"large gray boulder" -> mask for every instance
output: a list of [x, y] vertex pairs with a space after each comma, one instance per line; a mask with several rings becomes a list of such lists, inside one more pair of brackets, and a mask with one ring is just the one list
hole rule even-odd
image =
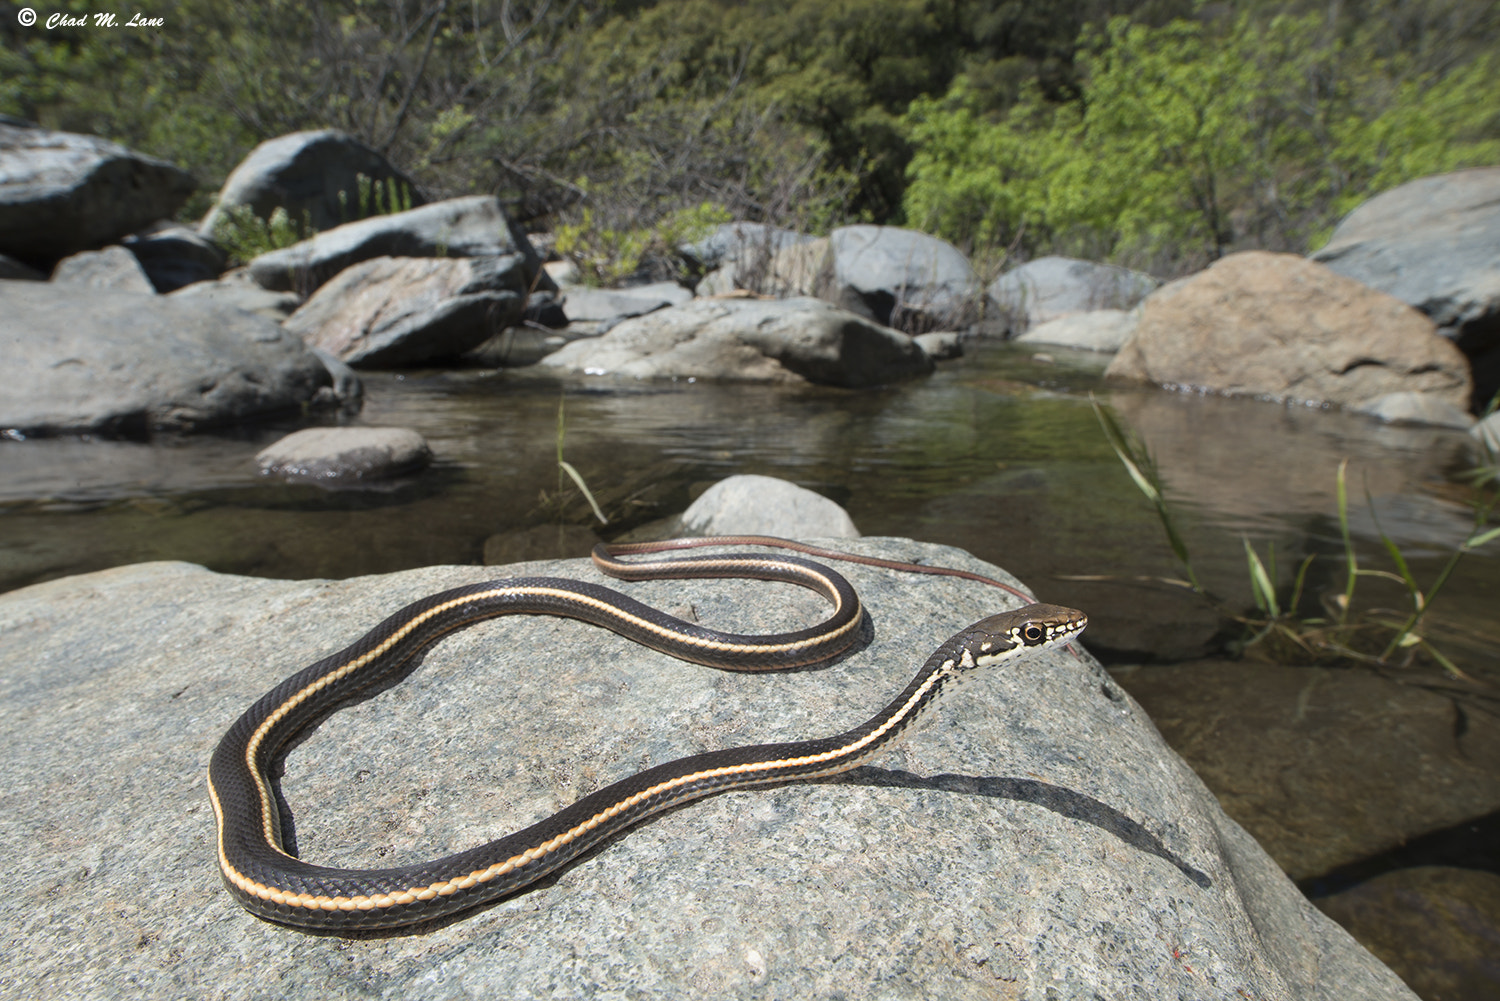
[[213, 301], [61, 287], [50, 283], [0, 281], [0, 370], [5, 373], [6, 391], [0, 395], [0, 427], [27, 433], [102, 431], [139, 434], [153, 429], [192, 430], [297, 410], [315, 401], [332, 380], [324, 365], [297, 338], [271, 321]]
[[197, 186], [191, 175], [167, 162], [150, 157], [97, 137], [0, 122], [0, 253], [48, 271], [57, 260], [79, 251], [104, 246], [157, 220], [171, 217]]
[[596, 323], [606, 330], [622, 320], [646, 314], [665, 307], [683, 304], [693, 298], [693, 293], [674, 282], [659, 282], [651, 284], [614, 289], [601, 289], [576, 286], [567, 289], [562, 298], [562, 309], [568, 323]]
[[1130, 310], [1161, 284], [1159, 280], [1148, 274], [1117, 266], [1057, 256], [1048, 256], [1026, 263], [1003, 274], [988, 287], [988, 296], [1013, 334], [1020, 334], [1032, 327], [1070, 314], [1101, 310]]
[[552, 289], [551, 279], [537, 275], [542, 265], [524, 232], [508, 217], [495, 196], [471, 196], [439, 202], [405, 212], [378, 216], [333, 228], [292, 246], [258, 256], [248, 265], [252, 277], [265, 288], [309, 294], [348, 266], [377, 257], [489, 257], [520, 253], [528, 287]]
[[700, 299], [622, 322], [600, 337], [572, 342], [541, 360], [540, 366], [586, 374], [649, 378], [694, 378], [747, 381], [802, 381], [851, 387], [882, 384], [931, 372], [934, 363], [910, 337], [814, 298], [796, 298], [777, 301], [746, 299]]
[[[294, 225], [308, 222], [316, 230], [328, 230], [360, 217], [359, 175], [382, 187], [382, 200], [389, 182], [394, 181], [413, 208], [427, 204], [414, 182], [379, 153], [344, 132], [329, 129], [288, 134], [261, 143], [229, 174], [214, 204], [199, 225], [199, 233], [210, 238], [227, 211], [239, 206], [249, 206], [257, 217], [268, 220], [277, 207], [285, 209]], [[396, 207], [383, 200], [387, 212]], [[366, 206], [366, 213], [375, 211], [375, 206]]]
[[349, 267], [324, 286], [282, 323], [285, 329], [298, 335], [311, 347], [325, 350], [355, 368], [395, 367], [453, 358], [481, 345], [499, 331], [520, 322], [525, 286], [521, 254], [503, 256], [459, 259], [381, 257]]
[[1337, 227], [1327, 245], [1310, 256], [1332, 270], [1387, 293], [1420, 310], [1432, 319], [1441, 335], [1452, 338], [1471, 359], [1476, 387], [1475, 404], [1482, 408], [1500, 387], [1500, 166], [1477, 168], [1421, 178], [1376, 195], [1353, 210]]
[[[423, 999], [664, 996], [671, 997], [1157, 998], [1412, 1001], [1409, 989], [1303, 897], [1160, 737], [1144, 713], [1086, 653], [1054, 652], [973, 680], [934, 708], [934, 721], [845, 779], [725, 793], [658, 816], [536, 886], [418, 935], [319, 938], [247, 916], [222, 886], [215, 865], [214, 820], [202, 778], [209, 755], [234, 718], [293, 671], [348, 644], [404, 604], [443, 589], [505, 575], [494, 567], [438, 567], [343, 581], [279, 581], [215, 574], [185, 563], [153, 563], [53, 581], [0, 595], [0, 788], [5, 788], [8, 891], [0, 899], [11, 964], [61, 998], [259, 997], [269, 984], [303, 983], [320, 996]], [[868, 718], [903, 686], [942, 639], [1017, 601], [975, 583], [843, 564], [874, 622], [868, 644], [821, 671], [738, 675], [676, 661], [589, 625], [546, 617], [499, 620], [456, 632], [431, 650], [407, 680], [332, 715], [285, 755], [279, 786], [300, 855], [333, 866], [398, 866], [481, 843], [541, 818], [600, 786], [685, 753], [839, 732]], [[623, 585], [641, 601], [749, 633], [799, 629], [825, 612], [814, 594], [740, 581], [692, 580]], [[835, 541], [846, 552], [1004, 574], [958, 550], [894, 538]], [[602, 580], [585, 560], [527, 564], [509, 572]]]
[[914, 333], [962, 328], [978, 320], [983, 295], [979, 280], [967, 258], [951, 244], [917, 231], [885, 226], [859, 225], [835, 229], [828, 238], [832, 269], [828, 285], [817, 294], [842, 307], [880, 323]]
[[1486, 346], [1500, 342], [1500, 166], [1477, 168], [1421, 178], [1381, 193], [1361, 204], [1340, 222], [1327, 244], [1310, 256], [1334, 271], [1394, 296], [1430, 316], [1441, 334], [1460, 341], [1483, 340]]
[[1459, 409], [1468, 406], [1471, 386], [1467, 359], [1450, 341], [1436, 335], [1430, 319], [1400, 301], [1296, 255], [1252, 251], [1227, 256], [1204, 271], [1164, 286], [1145, 301], [1136, 330], [1108, 367], [1106, 377], [1224, 393], [1356, 407], [1393, 392], [1420, 392]]
[[162, 220], [124, 239], [123, 246], [136, 257], [157, 292], [168, 293], [191, 284], [216, 280], [224, 269], [225, 257], [217, 247], [194, 230], [180, 224]]
[[154, 295], [156, 290], [136, 256], [122, 246], [114, 245], [95, 251], [83, 251], [61, 260], [54, 269], [50, 280], [56, 285], [102, 290]]
[[677, 534], [688, 536], [766, 535], [795, 538], [812, 537], [847, 539], [858, 538], [860, 534], [847, 512], [835, 502], [813, 491], [779, 478], [757, 475], [741, 474], [718, 481], [697, 498], [677, 520]]
[[291, 292], [275, 292], [264, 288], [250, 279], [243, 269], [237, 269], [216, 280], [199, 282], [184, 286], [168, 294], [179, 297], [202, 297], [266, 317], [280, 323], [302, 305], [302, 298]]
[[1117, 309], [1098, 309], [1079, 313], [1067, 313], [1031, 327], [1015, 338], [1017, 342], [1061, 346], [1077, 349], [1102, 352], [1117, 352], [1132, 335], [1139, 320], [1139, 313]]
[[692, 243], [678, 247], [679, 253], [702, 270], [708, 271], [736, 261], [752, 262], [757, 259], [768, 259], [784, 248], [811, 240], [812, 237], [795, 231], [754, 222], [734, 222], [720, 225], [707, 235]]

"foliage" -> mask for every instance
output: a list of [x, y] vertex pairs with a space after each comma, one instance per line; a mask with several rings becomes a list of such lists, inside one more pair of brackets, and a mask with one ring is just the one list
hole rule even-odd
[[[819, 231], [851, 221], [917, 224], [973, 248], [1050, 249], [1189, 264], [1240, 245], [1302, 250], [1355, 201], [1415, 174], [1497, 159], [1500, 15], [1493, 0], [1238, 0], [1230, 14], [1186, 0], [817, 0], [347, 0], [231, 7], [202, 0], [162, 0], [152, 10], [169, 30], [26, 29], [0, 18], [0, 111], [53, 127], [102, 135], [189, 168], [204, 185], [182, 217], [201, 215], [219, 183], [257, 142], [301, 129], [340, 128], [387, 156], [433, 197], [496, 192], [521, 222], [578, 224], [588, 208], [592, 228], [622, 234], [654, 228], [673, 213], [709, 201], [736, 217]], [[59, 13], [131, 15], [127, 4], [58, 0]]]
[[[1399, 547], [1376, 524], [1380, 539], [1397, 572], [1361, 567], [1352, 539], [1348, 514], [1347, 461], [1340, 464], [1336, 476], [1337, 507], [1343, 547], [1344, 590], [1324, 597], [1325, 616], [1300, 615], [1308, 572], [1317, 555], [1309, 555], [1299, 564], [1288, 593], [1280, 588], [1274, 545], [1270, 545], [1264, 560], [1246, 537], [1243, 541], [1248, 577], [1256, 614], [1239, 614], [1201, 585], [1192, 568], [1189, 552], [1164, 497], [1164, 487], [1151, 457], [1141, 442], [1125, 432], [1115, 417], [1091, 397], [1092, 406], [1108, 441], [1138, 489], [1153, 503], [1173, 551], [1189, 578], [1185, 581], [1159, 577], [1158, 581], [1193, 591], [1243, 628], [1243, 636], [1232, 647], [1239, 652], [1255, 650], [1279, 662], [1310, 664], [1358, 663], [1379, 666], [1408, 665], [1419, 650], [1454, 677], [1467, 677], [1421, 633], [1424, 617], [1463, 556], [1500, 536], [1500, 527], [1489, 527], [1490, 517], [1500, 500], [1500, 495], [1477, 491], [1472, 504], [1474, 520], [1468, 536], [1455, 547], [1444, 567], [1424, 591]], [[1403, 587], [1412, 608], [1405, 616], [1376, 608], [1356, 614], [1356, 587], [1361, 578], [1385, 578]], [[1500, 478], [1495, 456], [1486, 446], [1486, 460], [1472, 472], [1477, 487]]]
[[250, 205], [239, 205], [226, 210], [218, 219], [214, 227], [213, 240], [225, 253], [231, 266], [244, 264], [262, 254], [290, 246], [315, 233], [305, 214], [301, 226], [294, 224], [284, 208], [277, 207], [268, 219], [260, 219]]
[[706, 236], [715, 226], [732, 221], [732, 216], [720, 206], [707, 202], [670, 213], [653, 226], [626, 230], [615, 229], [597, 224], [591, 209], [584, 208], [578, 222], [557, 227], [555, 250], [575, 260], [586, 283], [610, 286], [636, 275], [644, 268], [655, 278], [675, 278], [685, 269], [678, 248]]
[[1173, 21], [1155, 29], [1116, 17], [1103, 30], [1084, 33], [1079, 59], [1082, 92], [1077, 103], [1050, 104], [1033, 85], [1000, 117], [983, 115], [971, 80], [961, 76], [944, 97], [915, 99], [905, 115], [916, 153], [904, 202], [909, 220], [956, 242], [973, 246], [1022, 240], [1030, 249], [1108, 255], [1139, 264], [1175, 257], [1178, 270], [1200, 265], [1239, 245], [1301, 251], [1327, 234], [1336, 219], [1370, 194], [1421, 175], [1500, 160], [1500, 60], [1486, 51], [1462, 66], [1419, 72], [1407, 57], [1374, 58], [1330, 36], [1319, 14], [1257, 21], [1242, 15], [1220, 32], [1201, 22]]

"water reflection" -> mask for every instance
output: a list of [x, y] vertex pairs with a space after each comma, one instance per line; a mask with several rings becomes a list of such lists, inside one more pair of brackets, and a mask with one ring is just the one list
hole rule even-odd
[[[1386, 426], [1354, 415], [1258, 402], [1101, 387], [1099, 356], [1051, 351], [1056, 363], [1038, 362], [1029, 350], [996, 344], [919, 382], [863, 393], [828, 388], [590, 379], [561, 384], [537, 373], [469, 371], [370, 376], [363, 423], [414, 427], [427, 437], [440, 461], [425, 475], [381, 493], [336, 493], [264, 480], [256, 474], [252, 456], [291, 425], [145, 443], [51, 439], [5, 443], [0, 452], [0, 588], [143, 559], [185, 559], [224, 571], [284, 577], [343, 577], [429, 564], [480, 562], [486, 539], [561, 520], [586, 524], [591, 516], [576, 492], [560, 489], [556, 462], [558, 403], [566, 395], [565, 454], [587, 479], [612, 518], [605, 537], [677, 512], [710, 482], [737, 472], [783, 476], [842, 502], [865, 534], [900, 535], [959, 545], [1020, 575], [1045, 597], [1091, 609], [1091, 643], [1108, 652], [1170, 658], [1203, 651], [1219, 623], [1195, 598], [1166, 591], [1058, 580], [1059, 575], [1180, 576], [1150, 508], [1134, 489], [1098, 431], [1086, 394], [1097, 391], [1149, 445], [1172, 491], [1201, 580], [1228, 599], [1249, 604], [1240, 533], [1262, 544], [1274, 541], [1285, 567], [1309, 552], [1337, 552], [1334, 470], [1348, 457], [1355, 527], [1370, 558], [1382, 561], [1375, 523], [1415, 557], [1417, 570], [1467, 533], [1467, 508], [1451, 497], [1445, 476], [1461, 462], [1466, 438], [1457, 431]], [[1495, 561], [1482, 555], [1467, 569], [1471, 595], [1443, 598], [1458, 608], [1492, 587]]]

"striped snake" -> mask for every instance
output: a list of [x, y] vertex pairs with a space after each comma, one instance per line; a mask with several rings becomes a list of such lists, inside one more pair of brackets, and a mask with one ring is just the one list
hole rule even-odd
[[207, 785], [217, 821], [218, 863], [227, 887], [246, 909], [268, 920], [309, 928], [384, 929], [428, 921], [507, 895], [549, 874], [626, 828], [677, 804], [723, 791], [825, 776], [849, 770], [893, 743], [961, 675], [1072, 640], [1087, 624], [1083, 612], [1035, 603], [984, 619], [943, 642], [899, 695], [865, 723], [836, 736], [785, 743], [736, 747], [688, 756], [651, 768], [602, 788], [530, 827], [467, 851], [414, 865], [381, 869], [341, 869], [308, 864], [286, 851], [269, 768], [291, 738], [326, 711], [395, 671], [439, 637], [474, 622], [503, 614], [550, 614], [589, 621], [674, 657], [728, 670], [765, 671], [819, 663], [854, 644], [864, 615], [857, 595], [844, 577], [809, 559], [769, 553], [700, 556], [645, 562], [625, 562], [617, 557], [707, 545], [766, 545], [826, 558], [982, 581], [1030, 598], [999, 581], [963, 571], [844, 554], [768, 537], [744, 536], [596, 547], [592, 557], [602, 570], [623, 580], [739, 577], [794, 583], [822, 593], [834, 606], [828, 618], [815, 627], [777, 635], [743, 636], [709, 630], [659, 612], [611, 589], [579, 581], [542, 577], [502, 579], [455, 588], [408, 604], [351, 645], [292, 676], [256, 702], [227, 732], [211, 758]]

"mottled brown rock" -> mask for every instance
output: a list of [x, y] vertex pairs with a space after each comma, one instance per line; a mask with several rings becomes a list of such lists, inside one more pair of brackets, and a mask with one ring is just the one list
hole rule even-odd
[[1480, 712], [1467, 712], [1464, 733], [1455, 736], [1455, 702], [1449, 695], [1389, 680], [1371, 671], [1292, 667], [1262, 662], [1202, 661], [1115, 670], [1114, 677], [1148, 712], [1169, 743], [1205, 781], [1229, 815], [1239, 821], [1294, 879], [1310, 878], [1393, 849], [1416, 837], [1500, 809], [1500, 776], [1489, 763], [1500, 759], [1500, 725]]
[[1386, 873], [1346, 891], [1317, 901], [1318, 906], [1352, 933], [1357, 940], [1387, 964], [1423, 998], [1445, 1001], [1486, 1001], [1500, 996], [1500, 875], [1488, 871], [1426, 866]]
[[284, 323], [285, 328], [301, 336], [309, 346], [325, 350], [354, 367], [393, 367], [455, 357], [479, 346], [501, 330], [520, 321], [525, 288], [520, 255], [478, 258], [378, 258], [351, 266], [321, 288]]
[[1425, 392], [1462, 409], [1468, 406], [1471, 384], [1466, 359], [1455, 346], [1437, 335], [1430, 319], [1400, 301], [1298, 256], [1254, 251], [1226, 257], [1205, 271], [1167, 285], [1146, 299], [1135, 335], [1124, 345], [1107, 371], [1109, 378], [1151, 382], [1162, 386], [1277, 399], [1354, 406], [1395, 391]]

